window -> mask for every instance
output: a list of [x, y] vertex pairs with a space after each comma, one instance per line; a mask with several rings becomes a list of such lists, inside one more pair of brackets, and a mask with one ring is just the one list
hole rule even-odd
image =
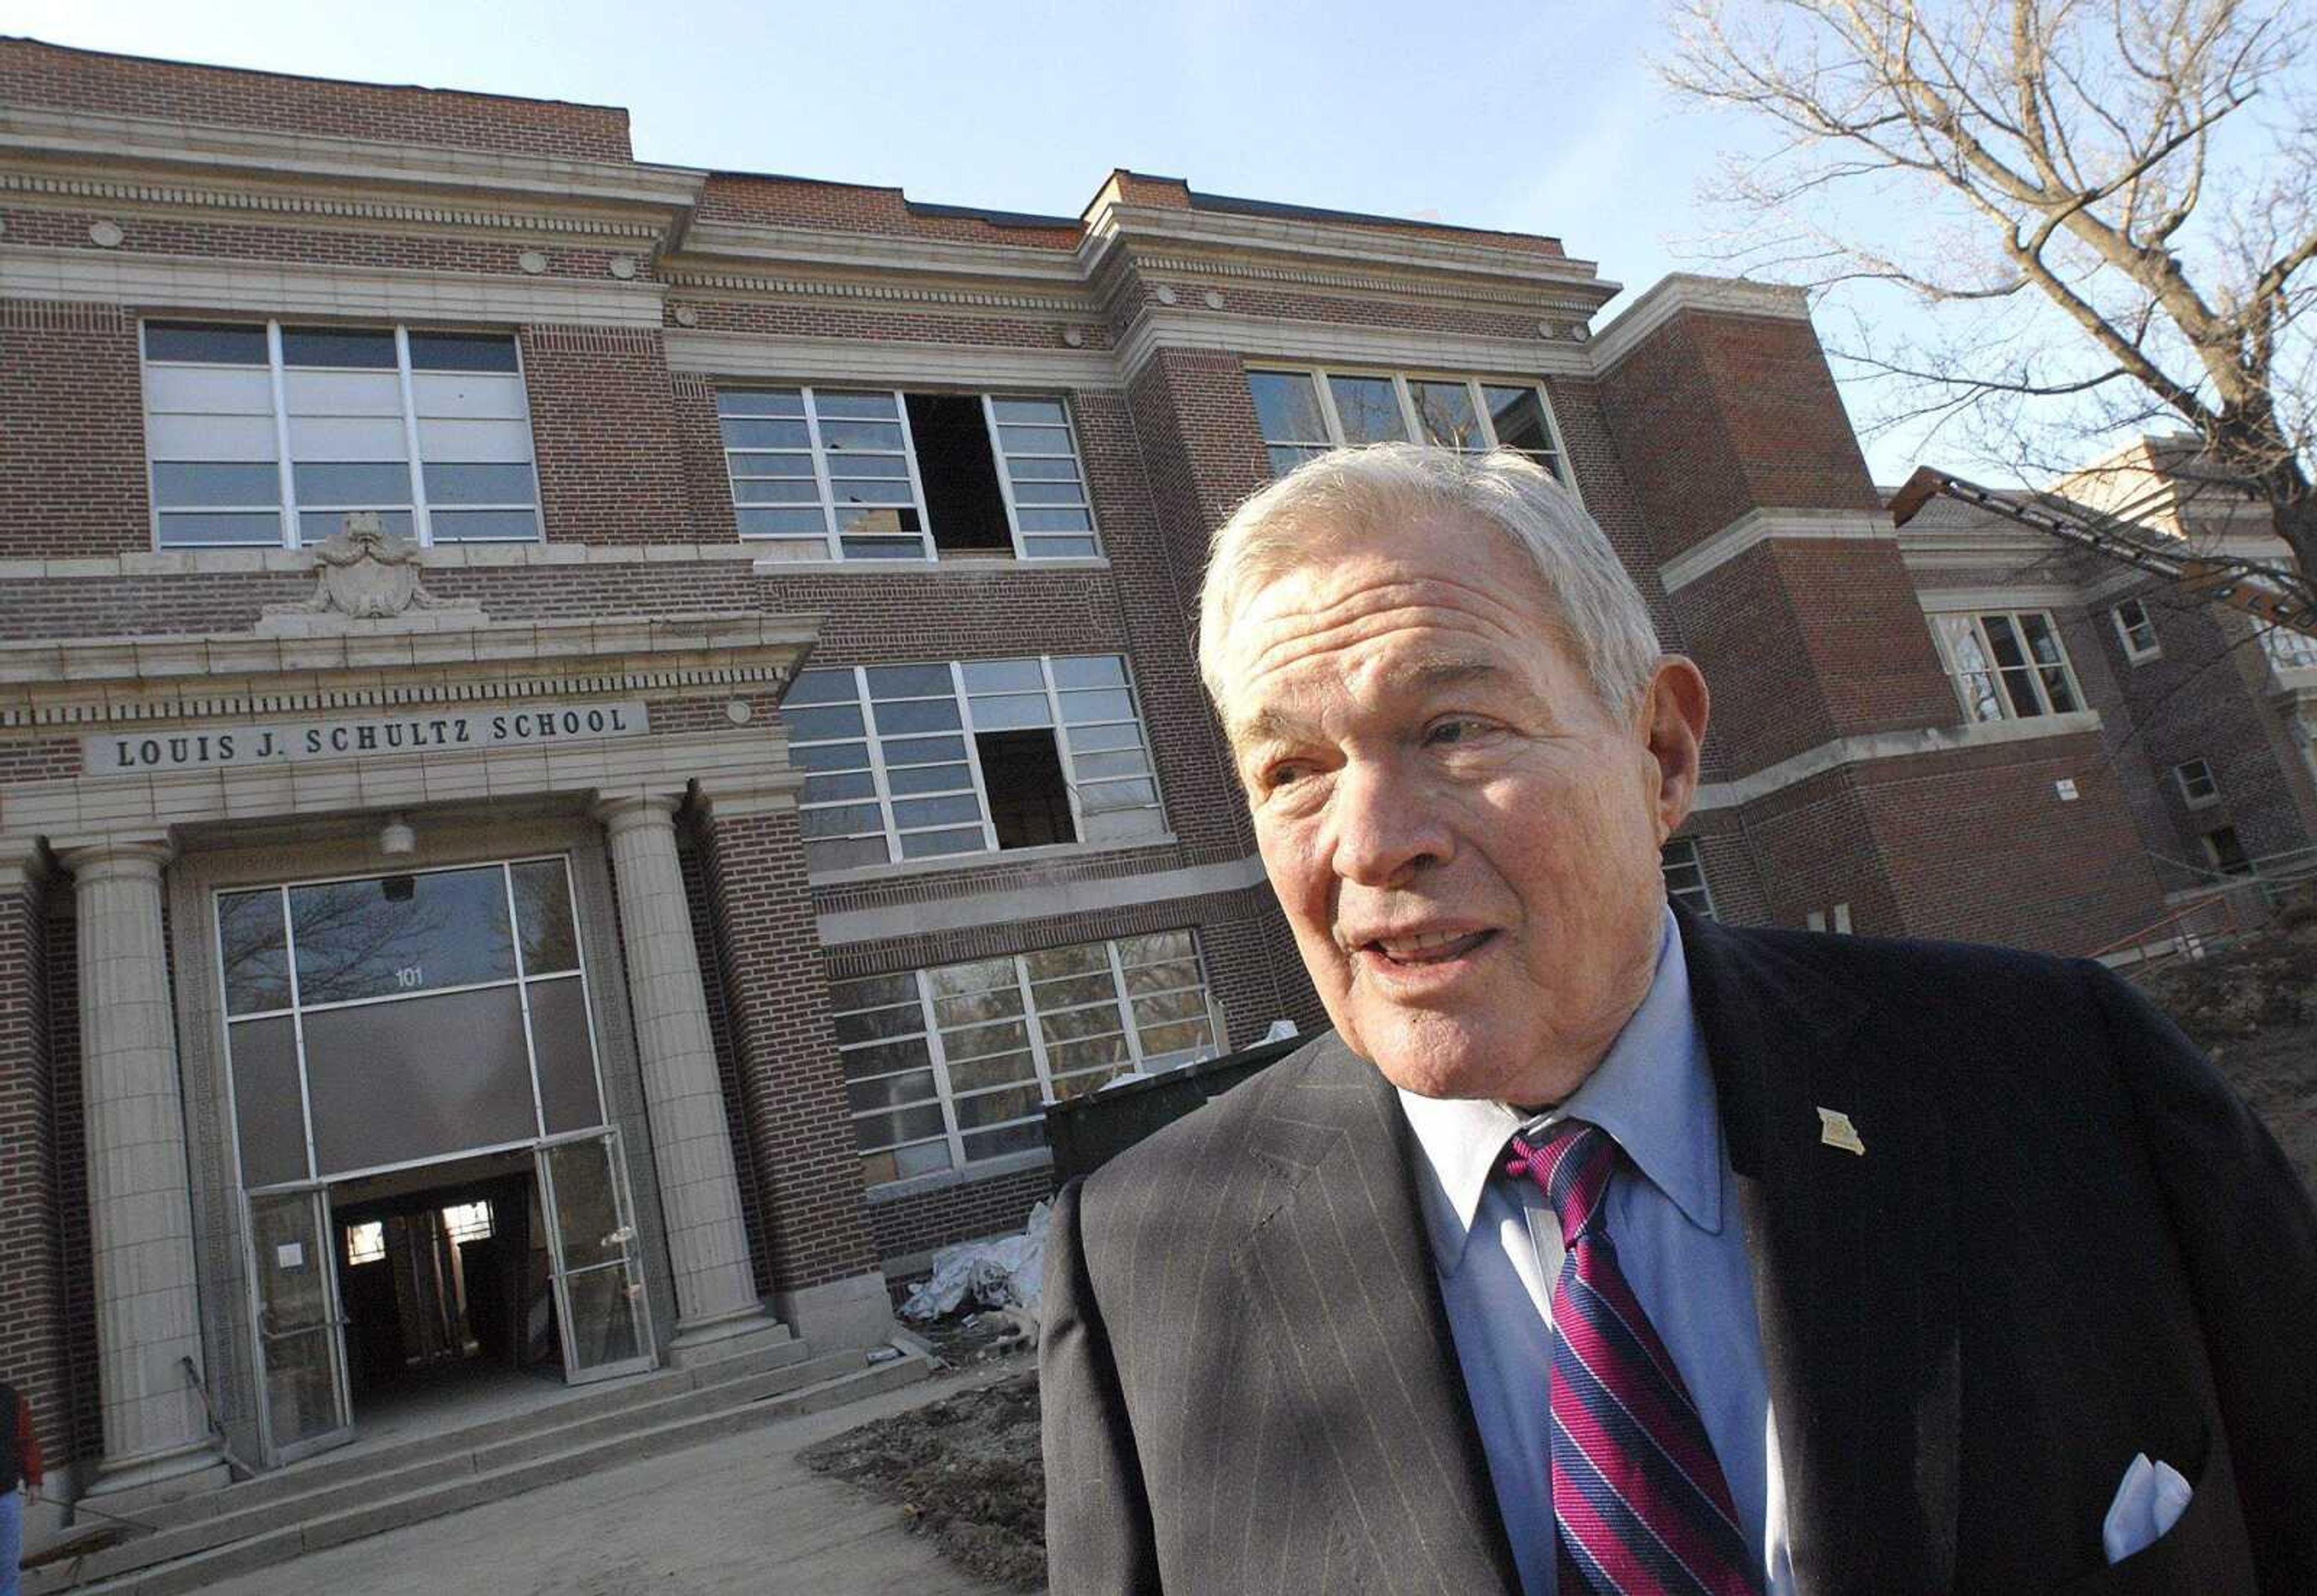
[[1149, 749], [1123, 659], [1114, 655], [816, 669], [801, 672], [783, 706], [793, 760], [807, 773], [801, 807], [808, 869], [814, 873], [912, 859], [1069, 842], [1112, 840], [1159, 834], [1164, 824]]
[[2082, 702], [2056, 627], [2047, 611], [1974, 614], [1941, 614], [1931, 617], [1967, 717], [1982, 722], [2070, 713], [2080, 708]]
[[384, 1260], [386, 1254], [383, 1221], [369, 1221], [348, 1226], [345, 1231], [347, 1262], [351, 1268]]
[[2174, 776], [2184, 801], [2190, 809], [2207, 807], [2219, 802], [2220, 797], [2215, 778], [2207, 762], [2202, 759], [2194, 759], [2174, 767]]
[[486, 1199], [446, 1207], [441, 1211], [441, 1219], [444, 1229], [454, 1244], [490, 1239], [495, 1233], [491, 1206]]
[[1696, 839], [1685, 838], [1670, 839], [1661, 847], [1660, 865], [1668, 898], [1706, 919], [1716, 918], [1702, 863], [1701, 848]]
[[1252, 371], [1248, 383], [1275, 478], [1335, 446], [1388, 441], [1420, 441], [1472, 454], [1500, 447], [1523, 453], [1563, 481], [1562, 453], [1544, 396], [1535, 385], [1493, 384], [1475, 379], [1290, 371]]
[[2223, 826], [2204, 834], [2201, 840], [2212, 867], [2222, 874], [2232, 875], [2250, 875], [2256, 873], [2233, 826]]
[[2138, 665], [2161, 657], [2162, 651], [2152, 620], [2142, 600], [2135, 598], [2123, 601], [2112, 608], [2112, 617], [2128, 662]]
[[148, 453], [157, 541], [161, 548], [313, 544], [336, 532], [349, 511], [377, 511], [387, 531], [426, 543], [533, 541], [541, 536], [529, 418], [516, 341], [511, 335], [425, 330], [148, 321], [142, 327]]
[[872, 1185], [953, 1169], [1043, 1145], [1043, 1106], [1088, 1091], [1132, 1070], [1158, 1071], [1216, 1052], [1220, 1037], [1193, 932], [1176, 930], [831, 983], [831, 1004], [865, 1180]]
[[795, 388], [721, 390], [717, 407], [738, 523], [742, 537], [765, 540], [780, 556], [808, 560], [922, 560], [980, 557], [1047, 559], [1093, 557], [1099, 552], [1091, 506], [1066, 406], [1060, 399]]
[[2275, 669], [2299, 669], [2317, 668], [2317, 638], [2287, 627], [2271, 625], [2263, 628], [2259, 634], [2263, 647]]

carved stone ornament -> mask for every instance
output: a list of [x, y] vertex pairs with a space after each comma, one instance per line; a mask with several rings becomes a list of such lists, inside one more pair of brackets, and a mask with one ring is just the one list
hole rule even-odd
[[327, 617], [327, 623], [377, 622], [426, 624], [415, 612], [456, 612], [462, 622], [470, 623], [483, 618], [472, 601], [445, 601], [428, 594], [420, 582], [424, 560], [417, 542], [386, 532], [376, 511], [348, 513], [340, 531], [315, 546], [317, 585], [313, 595], [300, 603], [266, 605], [267, 630], [308, 630], [295, 622], [306, 617]]

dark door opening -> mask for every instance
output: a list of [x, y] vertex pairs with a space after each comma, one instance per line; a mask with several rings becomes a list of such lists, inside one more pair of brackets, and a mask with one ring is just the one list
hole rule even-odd
[[478, 1388], [529, 1373], [560, 1381], [562, 1370], [544, 1225], [539, 1212], [528, 1153], [516, 1170], [384, 1195], [361, 1190], [333, 1201], [331, 1227], [341, 1282], [350, 1389], [356, 1420], [448, 1388]]

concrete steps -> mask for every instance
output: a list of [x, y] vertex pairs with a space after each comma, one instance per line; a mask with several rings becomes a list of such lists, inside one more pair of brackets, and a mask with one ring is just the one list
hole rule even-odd
[[327, 1547], [522, 1493], [531, 1489], [857, 1399], [925, 1377], [930, 1365], [917, 1356], [870, 1366], [858, 1349], [810, 1357], [803, 1343], [792, 1341], [713, 1362], [649, 1376], [489, 1421], [343, 1455], [332, 1454], [195, 1499], [147, 1510], [155, 1532], [80, 1558], [25, 1574], [23, 1596], [50, 1596], [68, 1590], [87, 1596], [170, 1596]]

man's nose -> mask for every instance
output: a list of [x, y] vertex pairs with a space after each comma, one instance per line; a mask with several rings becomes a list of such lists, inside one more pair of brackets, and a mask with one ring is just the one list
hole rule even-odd
[[1333, 872], [1340, 878], [1364, 886], [1400, 885], [1422, 867], [1445, 862], [1452, 850], [1452, 838], [1437, 804], [1430, 801], [1420, 785], [1385, 761], [1354, 761], [1340, 771], [1331, 805]]

